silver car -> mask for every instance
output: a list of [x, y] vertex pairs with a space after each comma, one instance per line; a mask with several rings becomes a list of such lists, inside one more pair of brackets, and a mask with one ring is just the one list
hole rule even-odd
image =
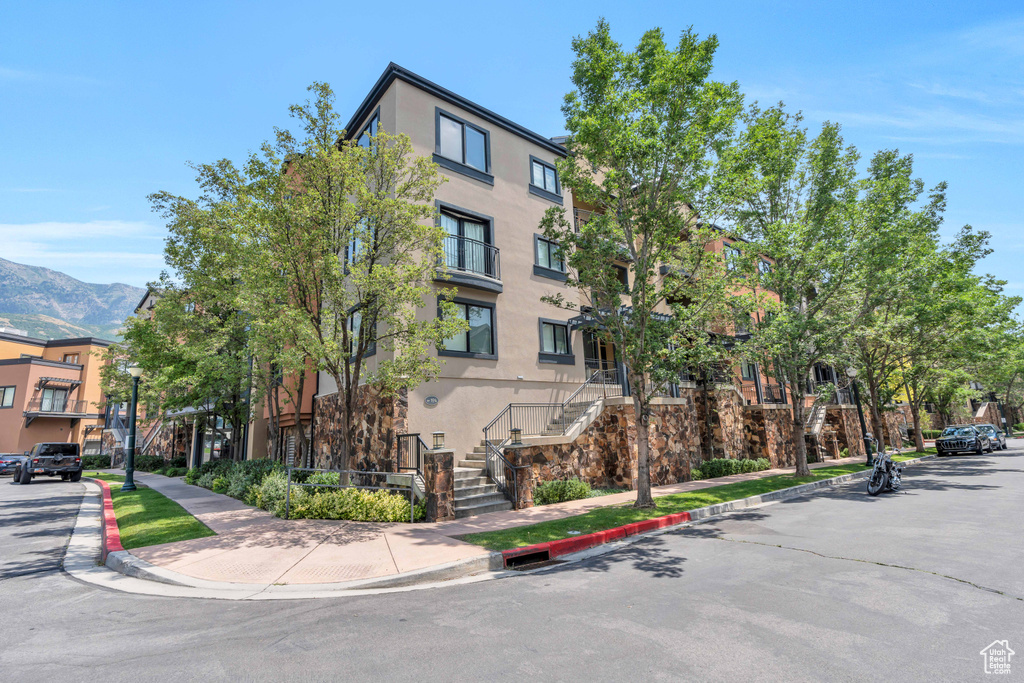
[[978, 424], [975, 425], [978, 430], [988, 435], [992, 443], [994, 449], [1003, 450], [1007, 450], [1006, 433], [998, 429], [995, 425], [989, 424]]

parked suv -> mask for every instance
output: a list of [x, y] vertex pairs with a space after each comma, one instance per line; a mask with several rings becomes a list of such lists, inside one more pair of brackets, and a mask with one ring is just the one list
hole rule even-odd
[[985, 452], [991, 453], [994, 449], [993, 444], [988, 435], [981, 431], [974, 425], [955, 425], [946, 427], [936, 442], [936, 447], [938, 455], [950, 454], [960, 452], [973, 452], [980, 455]]
[[22, 456], [14, 453], [0, 453], [0, 475], [13, 474]]
[[37, 475], [60, 476], [62, 481], [79, 481], [83, 473], [78, 443], [38, 443], [21, 458], [15, 469], [14, 478], [18, 483], [25, 485], [30, 483], [32, 478]]
[[978, 424], [975, 425], [978, 430], [988, 435], [995, 449], [1003, 450], [1007, 450], [1006, 433], [998, 429], [995, 425], [989, 424]]

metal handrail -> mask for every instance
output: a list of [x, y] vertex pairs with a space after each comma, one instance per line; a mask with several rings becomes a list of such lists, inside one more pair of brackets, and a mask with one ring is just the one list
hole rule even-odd
[[45, 401], [48, 405], [44, 408], [44, 398], [40, 397], [30, 401], [25, 412], [32, 412], [62, 414], [87, 414], [88, 400], [56, 400], [52, 399]]
[[444, 238], [445, 264], [449, 270], [453, 270], [478, 274], [500, 281], [500, 250], [496, 247], [485, 242], [456, 235], [450, 235]]
[[[509, 403], [483, 430], [488, 474], [502, 492], [511, 499], [514, 504], [518, 504], [518, 493], [514, 473], [517, 468], [504, 457], [503, 449], [511, 440], [511, 430], [518, 427], [524, 435], [564, 435], [575, 422], [598, 400], [605, 397], [622, 395], [621, 385], [607, 383], [608, 378], [614, 376], [614, 371], [598, 370], [562, 403]], [[508, 482], [507, 471], [512, 471], [512, 483]]]
[[396, 436], [397, 448], [397, 458], [396, 469], [400, 471], [403, 470], [413, 470], [420, 474], [423, 474], [423, 453], [430, 449], [422, 439], [420, 433], [413, 433], [411, 434], [400, 434]]

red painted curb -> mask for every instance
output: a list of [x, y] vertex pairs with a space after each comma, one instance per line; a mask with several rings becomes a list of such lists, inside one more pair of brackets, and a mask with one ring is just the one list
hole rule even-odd
[[101, 561], [105, 563], [108, 553], [124, 550], [120, 538], [119, 530], [113, 508], [110, 488], [107, 482], [97, 479], [91, 479], [102, 488], [102, 519], [101, 532], [102, 536], [101, 555]]
[[502, 551], [504, 563], [507, 568], [509, 560], [528, 555], [547, 553], [548, 559], [581, 551], [629, 536], [641, 534], [690, 521], [690, 514], [685, 511], [588, 534]]

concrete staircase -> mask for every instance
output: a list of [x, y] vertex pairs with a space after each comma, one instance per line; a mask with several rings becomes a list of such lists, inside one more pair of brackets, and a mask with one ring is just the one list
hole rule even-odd
[[512, 504], [490, 479], [486, 470], [486, 450], [483, 441], [457, 462], [454, 471], [454, 484], [455, 518], [464, 518], [478, 514], [512, 509]]

